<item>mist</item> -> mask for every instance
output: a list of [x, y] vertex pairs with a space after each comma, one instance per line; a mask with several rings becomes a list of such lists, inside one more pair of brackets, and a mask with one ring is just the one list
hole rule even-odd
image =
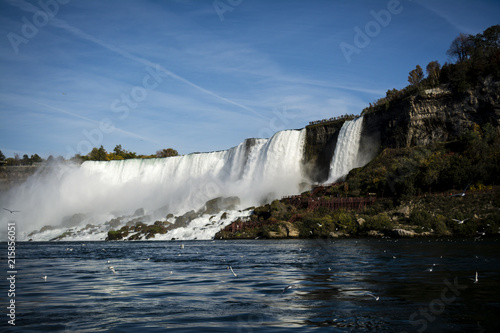
[[[198, 211], [209, 200], [219, 197], [236, 196], [240, 198], [239, 209], [262, 204], [285, 196], [299, 193], [299, 184], [308, 180], [302, 169], [305, 129], [278, 132], [271, 139], [249, 139], [228, 150], [208, 153], [199, 153], [165, 158], [112, 161], [88, 161], [80, 165], [68, 163], [53, 164], [41, 169], [25, 182], [5, 193], [1, 199], [4, 207], [21, 211], [12, 215], [4, 209], [0, 214], [0, 220], [4, 223], [15, 219], [20, 238], [26, 238], [30, 232], [40, 230], [43, 226], [64, 227], [83, 226], [87, 224], [100, 225], [116, 217], [132, 215], [139, 209], [144, 209], [143, 218], [146, 223], [165, 219], [167, 214], [180, 215], [191, 210]], [[6, 239], [6, 230], [1, 230], [1, 240]]]

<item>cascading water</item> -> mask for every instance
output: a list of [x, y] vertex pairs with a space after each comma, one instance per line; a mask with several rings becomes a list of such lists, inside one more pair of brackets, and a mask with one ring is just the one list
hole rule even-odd
[[[47, 240], [62, 233], [61, 226], [79, 236], [68, 239], [105, 239], [111, 220], [124, 215], [131, 217], [138, 208], [143, 222], [165, 221], [167, 214], [180, 215], [192, 210], [197, 211], [209, 200], [220, 197], [239, 197], [238, 209], [261, 204], [280, 197], [300, 193], [299, 185], [303, 180], [302, 163], [305, 135], [304, 129], [278, 132], [271, 139], [249, 139], [230, 150], [157, 159], [138, 159], [106, 162], [88, 161], [79, 166], [60, 165], [36, 174], [25, 183], [9, 192], [1, 201], [7, 207], [19, 207], [20, 212], [15, 217], [22, 236], [36, 240]], [[220, 214], [216, 215], [221, 221], [218, 225], [211, 219], [215, 216], [199, 217], [192, 221], [193, 227], [173, 230], [174, 238], [210, 238], [223, 226], [240, 216], [248, 216], [249, 212], [232, 211], [223, 222]], [[29, 232], [39, 229], [47, 225], [45, 232], [29, 236]], [[5, 223], [13, 217], [0, 212], [0, 220]], [[90, 232], [81, 233], [82, 227]], [[198, 227], [198, 232], [192, 231]]]
[[365, 162], [360, 159], [358, 155], [362, 128], [363, 118], [362, 116], [344, 123], [339, 133], [335, 149], [330, 166], [329, 178], [326, 183], [333, 183], [345, 177], [352, 169], [362, 166]]

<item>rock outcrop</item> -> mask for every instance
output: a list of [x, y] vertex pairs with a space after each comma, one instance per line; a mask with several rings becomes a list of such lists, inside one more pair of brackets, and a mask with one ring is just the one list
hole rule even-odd
[[340, 130], [345, 121], [344, 119], [337, 120], [313, 125], [306, 126], [306, 139], [304, 153], [304, 163], [306, 170], [306, 172], [314, 182], [321, 182], [328, 178], [329, 168], [335, 148]]
[[[424, 145], [456, 139], [478, 125], [482, 126], [489, 122], [496, 127], [500, 126], [500, 82], [489, 79], [485, 79], [480, 85], [464, 94], [459, 95], [455, 94], [446, 86], [425, 90], [417, 94], [388, 103], [386, 108], [365, 114], [360, 145], [360, 156], [373, 157], [384, 148], [398, 148]], [[322, 182], [328, 178], [329, 167], [335, 148], [340, 130], [346, 119], [340, 119], [332, 121], [307, 126], [304, 160], [305, 171], [313, 182]]]
[[495, 126], [500, 126], [500, 82], [486, 79], [477, 88], [459, 96], [455, 95], [445, 86], [425, 90], [418, 95], [404, 98], [393, 103], [385, 110], [366, 114], [364, 120], [363, 139], [376, 138], [380, 143], [380, 147], [384, 148], [388, 147], [395, 148], [408, 147], [420, 145], [426, 145], [436, 142], [443, 142], [457, 138], [473, 128], [476, 124], [481, 126], [487, 123], [491, 123]]

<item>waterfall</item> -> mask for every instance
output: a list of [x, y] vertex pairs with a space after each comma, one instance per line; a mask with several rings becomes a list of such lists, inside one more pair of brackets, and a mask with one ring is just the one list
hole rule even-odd
[[[15, 217], [21, 222], [18, 227], [24, 234], [48, 226], [75, 228], [85, 226], [90, 230], [105, 230], [99, 227], [118, 217], [133, 216], [138, 208], [146, 222], [164, 221], [167, 214], [181, 215], [192, 210], [197, 211], [209, 200], [220, 197], [237, 196], [240, 200], [239, 209], [260, 205], [283, 196], [300, 193], [299, 185], [303, 180], [302, 162], [306, 129], [277, 132], [271, 139], [248, 139], [237, 146], [223, 151], [200, 153], [164, 158], [103, 161], [88, 161], [79, 166], [63, 164], [48, 169], [33, 176], [20, 186], [11, 190], [2, 200], [5, 207], [14, 207], [22, 211]], [[0, 221], [7, 222], [12, 216], [0, 212]], [[89, 240], [97, 237], [89, 234]], [[206, 224], [213, 223], [207, 220]]]
[[330, 166], [329, 178], [328, 178], [327, 183], [332, 183], [340, 180], [348, 174], [350, 170], [362, 166], [363, 163], [358, 156], [362, 127], [363, 118], [362, 116], [344, 123], [339, 133], [335, 149]]

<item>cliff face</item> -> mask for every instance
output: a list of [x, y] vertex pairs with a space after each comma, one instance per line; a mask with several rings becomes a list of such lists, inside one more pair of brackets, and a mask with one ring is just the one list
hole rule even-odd
[[306, 137], [304, 157], [304, 163], [307, 175], [315, 182], [322, 182], [328, 178], [330, 164], [336, 145], [339, 132], [345, 120], [337, 120], [313, 125], [306, 126]]
[[381, 148], [389, 147], [396, 148], [430, 144], [434, 142], [443, 142], [460, 136], [473, 128], [475, 124], [482, 126], [489, 122], [496, 127], [500, 126], [500, 81], [485, 80], [481, 85], [461, 96], [454, 96], [451, 91], [444, 87], [426, 90], [418, 96], [411, 96], [389, 106], [387, 110], [365, 115], [364, 134], [379, 138]]
[[[360, 154], [368, 161], [385, 148], [394, 148], [409, 147], [447, 141], [459, 137], [474, 128], [476, 124], [482, 126], [489, 123], [500, 129], [500, 82], [487, 79], [474, 89], [460, 96], [454, 95], [446, 86], [426, 90], [417, 96], [411, 96], [391, 103], [386, 109], [364, 115], [363, 129], [360, 146]], [[345, 120], [339, 120], [311, 126], [307, 126], [306, 149], [304, 157], [306, 171], [313, 181], [320, 182], [325, 181], [328, 177], [329, 167], [335, 148], [339, 132]]]
[[0, 193], [6, 191], [16, 185], [20, 184], [28, 179], [32, 175], [37, 171], [38, 167], [36, 166], [2, 166], [0, 169]]

